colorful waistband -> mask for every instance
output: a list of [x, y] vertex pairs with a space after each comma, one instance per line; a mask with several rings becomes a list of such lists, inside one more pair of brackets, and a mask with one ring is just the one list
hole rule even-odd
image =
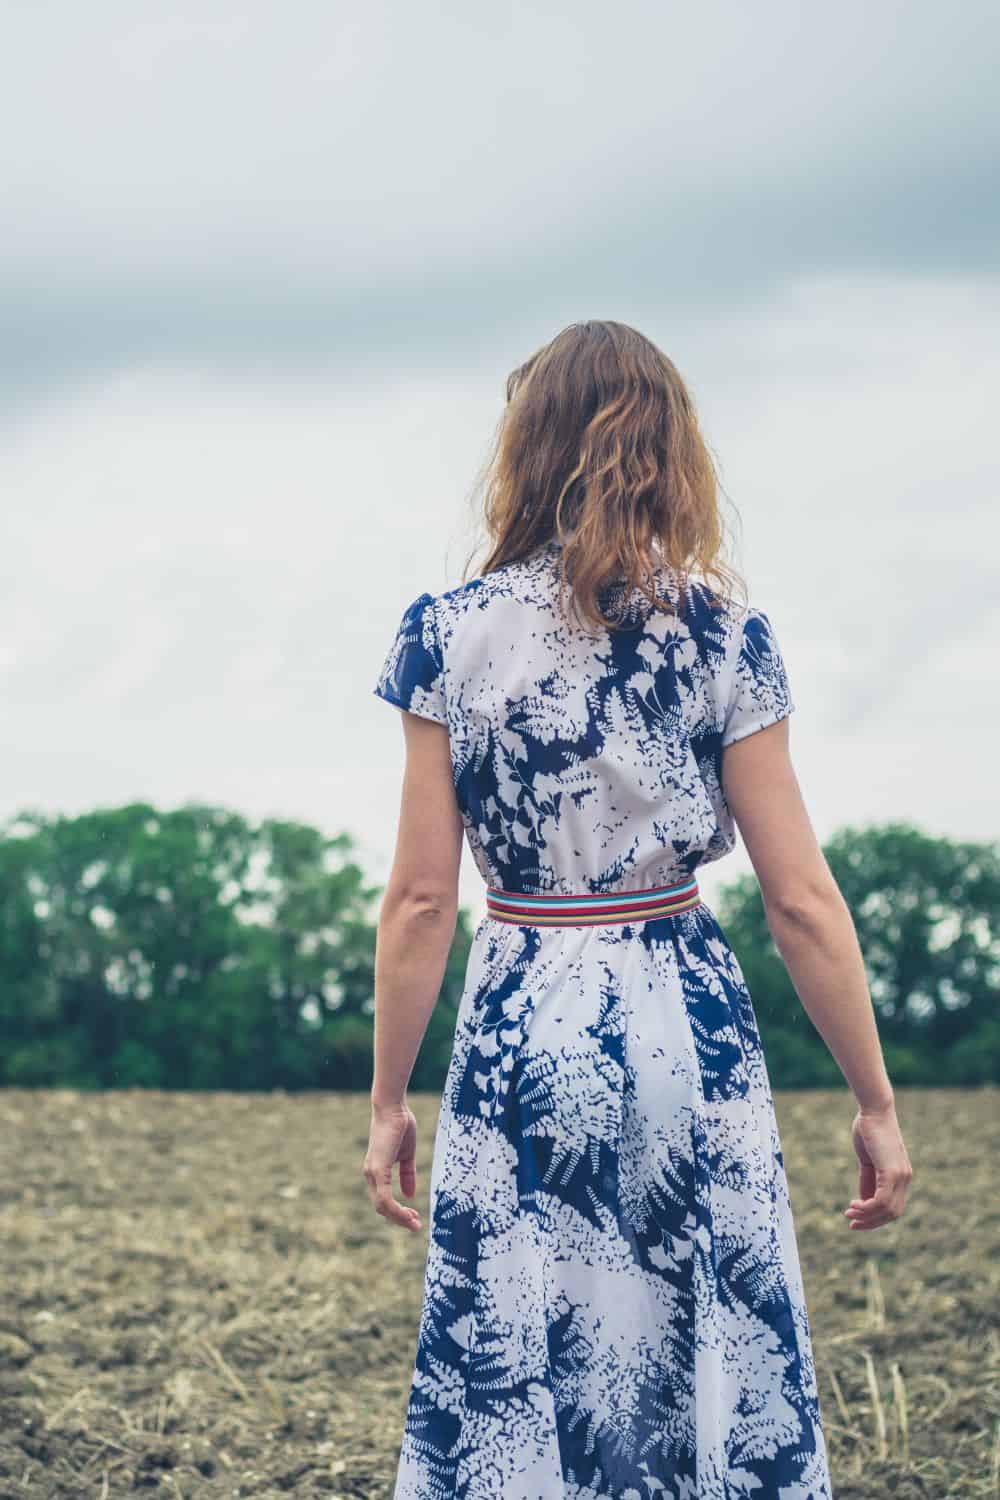
[[495, 920], [521, 925], [540, 926], [582, 926], [625, 923], [655, 920], [689, 910], [701, 903], [697, 881], [692, 878], [680, 883], [641, 890], [566, 895], [513, 893], [492, 888], [487, 888], [487, 915]]

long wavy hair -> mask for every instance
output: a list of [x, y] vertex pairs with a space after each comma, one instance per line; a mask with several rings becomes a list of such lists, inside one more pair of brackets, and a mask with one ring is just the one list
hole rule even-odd
[[524, 558], [548, 542], [558, 542], [561, 588], [568, 586], [579, 624], [615, 629], [622, 621], [603, 609], [601, 594], [609, 584], [624, 584], [626, 602], [637, 589], [655, 609], [675, 607], [657, 586], [657, 570], [665, 566], [673, 572], [682, 608], [691, 576], [698, 573], [719, 603], [745, 581], [721, 556], [728, 535], [718, 501], [721, 488], [713, 459], [700, 432], [692, 399], [677, 368], [657, 346], [629, 325], [603, 320], [571, 324], [507, 376], [506, 406], [496, 430], [494, 445], [472, 494], [486, 530], [488, 553], [478, 572], [484, 575]]

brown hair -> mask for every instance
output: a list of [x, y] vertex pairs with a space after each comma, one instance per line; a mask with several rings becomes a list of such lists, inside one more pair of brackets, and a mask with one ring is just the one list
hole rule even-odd
[[606, 584], [619, 579], [645, 596], [654, 607], [673, 607], [656, 589], [655, 568], [664, 564], [674, 570], [683, 602], [689, 574], [698, 571], [724, 595], [742, 578], [720, 557], [725, 531], [718, 500], [720, 487], [715, 466], [698, 427], [693, 401], [675, 365], [650, 341], [630, 326], [612, 321], [572, 323], [508, 375], [506, 408], [498, 425], [493, 450], [474, 492], [481, 500], [489, 548], [482, 575], [524, 558], [550, 540], [560, 543], [560, 577], [571, 589], [577, 615], [598, 628], [617, 625], [603, 612], [598, 595]]

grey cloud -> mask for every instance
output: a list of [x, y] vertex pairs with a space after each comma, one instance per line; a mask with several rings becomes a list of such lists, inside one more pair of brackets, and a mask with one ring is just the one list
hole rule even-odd
[[[797, 196], [753, 190], [729, 193], [725, 199], [646, 207], [643, 215], [615, 215], [611, 224], [579, 225], [565, 241], [503, 266], [490, 257], [420, 275], [399, 272], [341, 288], [334, 278], [294, 281], [274, 269], [222, 279], [210, 268], [201, 280], [132, 278], [113, 287], [87, 284], [14, 287], [0, 303], [5, 330], [3, 344], [8, 384], [27, 384], [147, 358], [248, 364], [316, 360], [342, 367], [367, 365], [390, 355], [441, 358], [499, 340], [517, 327], [539, 333], [580, 317], [669, 318], [674, 324], [726, 315], [735, 305], [767, 295], [788, 280], [814, 274], [891, 273], [995, 278], [1000, 215], [995, 206], [979, 213], [981, 182], [968, 165], [935, 197], [924, 181], [805, 184]], [[943, 217], [952, 226], [950, 235], [939, 228]]]
[[262, 4], [154, 14], [99, 0], [83, 16], [68, 6], [57, 28], [47, 7], [23, 12], [8, 38], [6, 96], [20, 127], [0, 150], [10, 233], [1, 254], [2, 379], [9, 394], [144, 359], [261, 364], [313, 361], [360, 367], [387, 357], [445, 358], [504, 340], [516, 327], [541, 338], [576, 316], [704, 320], [800, 276], [859, 272], [991, 277], [1000, 210], [990, 184], [1000, 124], [990, 102], [997, 12], [976, 0], [947, 15], [935, 4], [843, 5], [834, 16], [785, 2], [759, 12], [711, 2], [693, 10], [632, 3], [616, 8], [610, 28], [605, 7], [584, 3], [571, 17], [541, 7], [512, 28], [480, 3], [445, 21], [401, 5], [299, 6], [294, 21]]

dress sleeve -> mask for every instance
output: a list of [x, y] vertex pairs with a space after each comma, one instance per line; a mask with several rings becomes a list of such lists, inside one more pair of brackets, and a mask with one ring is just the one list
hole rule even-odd
[[406, 608], [373, 690], [376, 695], [400, 708], [442, 724], [448, 725], [444, 689], [444, 667], [432, 594], [424, 593]]
[[724, 747], [788, 716], [794, 709], [786, 668], [770, 619], [761, 609], [750, 608], [744, 617], [739, 647], [732, 673], [727, 707], [721, 741]]

